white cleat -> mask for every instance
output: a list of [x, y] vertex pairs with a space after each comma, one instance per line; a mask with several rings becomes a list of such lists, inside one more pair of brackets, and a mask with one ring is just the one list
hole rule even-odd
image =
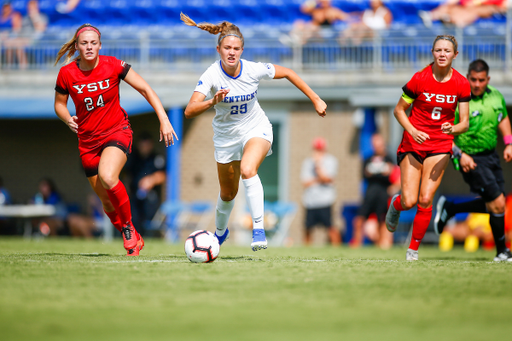
[[497, 255], [494, 259], [495, 262], [512, 262], [512, 254], [510, 250], [508, 249], [503, 252]]
[[395, 232], [399, 222], [400, 214], [401, 212], [395, 209], [394, 207], [394, 203], [396, 199], [398, 196], [398, 194], [395, 194], [391, 200], [390, 205], [387, 212], [385, 220], [386, 226], [389, 232]]
[[416, 250], [408, 249], [406, 253], [406, 261], [417, 261], [418, 259], [418, 251]]

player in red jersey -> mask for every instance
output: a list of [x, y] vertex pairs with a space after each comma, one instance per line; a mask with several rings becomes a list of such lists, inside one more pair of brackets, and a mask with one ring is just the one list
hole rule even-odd
[[[160, 122], [160, 141], [164, 140], [167, 147], [173, 144], [176, 134], [157, 95], [141, 76], [131, 69], [130, 65], [114, 57], [98, 55], [101, 48], [101, 34], [98, 29], [89, 24], [84, 24], [78, 28], [72, 39], [62, 46], [57, 56], [55, 64], [66, 54], [66, 64], [79, 51], [78, 57], [60, 69], [55, 88], [55, 113], [74, 132], [78, 135], [80, 157], [87, 177], [92, 187], [101, 200], [105, 211], [113, 224], [122, 234], [125, 248], [128, 256], [137, 256], [144, 245], [143, 240], [134, 227], [131, 220], [131, 209], [128, 195], [123, 184], [119, 179], [119, 175], [131, 151], [132, 139], [132, 130], [126, 113], [120, 105], [119, 98], [119, 84], [122, 79], [143, 95], [156, 112]], [[67, 108], [67, 102], [70, 95], [73, 100], [76, 110], [76, 116], [71, 116]]]
[[[471, 95], [469, 81], [452, 67], [452, 62], [458, 54], [456, 38], [449, 35], [436, 36], [431, 50], [435, 61], [416, 74], [412, 78], [403, 88], [403, 94], [394, 110], [394, 115], [404, 129], [403, 138], [397, 152], [397, 158], [401, 171], [401, 182], [402, 194], [393, 196], [386, 217], [386, 224], [389, 231], [394, 232], [398, 226], [400, 211], [412, 209], [417, 203], [417, 213], [414, 219], [412, 237], [406, 256], [406, 260], [418, 260], [418, 248], [430, 223], [432, 212], [432, 204], [435, 193], [440, 184], [446, 167], [451, 157], [453, 136], [467, 132], [469, 125], [469, 102]], [[454, 125], [454, 114], [458, 103], [460, 114], [460, 122]], [[405, 112], [410, 106], [414, 103], [409, 118]]]

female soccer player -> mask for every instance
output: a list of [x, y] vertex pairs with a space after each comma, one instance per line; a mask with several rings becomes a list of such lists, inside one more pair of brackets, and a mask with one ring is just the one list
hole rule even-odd
[[[263, 225], [264, 203], [264, 191], [257, 171], [266, 156], [270, 155], [273, 138], [272, 126], [258, 102], [256, 96], [260, 79], [275, 79], [286, 78], [306, 95], [312, 102], [318, 115], [322, 117], [326, 115], [326, 104], [293, 70], [276, 65], [251, 62], [240, 58], [244, 48], [244, 38], [238, 27], [231, 23], [225, 21], [217, 25], [207, 23], [197, 24], [186, 15], [181, 14], [181, 19], [187, 26], [194, 26], [213, 34], [219, 34], [217, 49], [221, 59], [212, 64], [202, 75], [184, 113], [187, 118], [195, 117], [215, 106], [216, 115], [213, 121], [215, 154], [217, 165], [220, 189], [216, 210], [216, 235], [221, 245], [229, 236], [227, 224], [234, 203], [234, 199], [237, 193], [240, 175], [245, 186], [247, 202], [253, 222], [253, 240], [251, 246], [254, 251], [267, 248], [267, 242]], [[208, 94], [212, 95], [212, 99], [204, 100]]]
[[[402, 194], [393, 196], [386, 217], [386, 224], [389, 231], [394, 232], [398, 226], [400, 211], [412, 209], [418, 203], [417, 212], [414, 221], [411, 242], [406, 254], [406, 260], [418, 260], [418, 248], [430, 223], [432, 212], [432, 204], [435, 193], [440, 184], [446, 167], [449, 162], [452, 151], [452, 142], [455, 135], [462, 134], [468, 130], [469, 102], [471, 95], [469, 81], [452, 67], [452, 63], [458, 54], [456, 38], [449, 35], [440, 35], [435, 38], [432, 49], [434, 62], [415, 74], [412, 78], [403, 88], [403, 94], [394, 110], [394, 115], [404, 129], [403, 138], [397, 152], [397, 158], [401, 171], [401, 180]], [[454, 125], [454, 113], [458, 104], [460, 114], [460, 122]], [[405, 112], [412, 103], [413, 107], [409, 118]]]
[[[142, 237], [138, 234], [131, 221], [131, 207], [125, 187], [119, 179], [119, 175], [131, 151], [132, 139], [132, 132], [126, 112], [121, 107], [119, 101], [119, 84], [122, 79], [143, 95], [155, 110], [160, 122], [160, 142], [163, 138], [166, 146], [173, 144], [176, 135], [157, 95], [141, 76], [131, 69], [130, 65], [114, 57], [99, 55], [101, 47], [101, 35], [98, 29], [89, 24], [84, 24], [78, 28], [72, 39], [62, 46], [57, 56], [55, 64], [66, 54], [66, 64], [72, 58], [77, 50], [80, 54], [70, 63], [61, 68], [57, 78], [55, 100], [55, 113], [74, 132], [78, 134], [80, 156], [87, 177], [92, 187], [101, 200], [105, 211], [113, 224], [122, 234], [125, 248], [128, 256], [137, 256], [144, 245]], [[76, 107], [76, 116], [71, 116], [67, 108], [67, 102], [70, 95]]]

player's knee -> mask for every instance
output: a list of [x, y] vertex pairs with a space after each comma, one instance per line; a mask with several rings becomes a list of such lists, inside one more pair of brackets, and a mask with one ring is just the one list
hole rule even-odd
[[409, 210], [416, 206], [417, 202], [417, 200], [413, 199], [406, 198], [402, 198], [402, 206], [405, 210]]
[[101, 182], [104, 188], [109, 189], [113, 188], [117, 183], [118, 183], [119, 179], [118, 175], [113, 173], [107, 172], [101, 172], [98, 174]]
[[235, 199], [237, 193], [237, 189], [234, 189], [230, 191], [221, 191], [220, 196], [221, 200], [224, 201], [231, 201]]
[[243, 179], [248, 179], [253, 177], [257, 175], [257, 169], [249, 165], [241, 165], [240, 171]]
[[421, 194], [418, 200], [418, 206], [425, 209], [431, 206], [432, 204], [432, 198], [428, 196], [423, 196]]

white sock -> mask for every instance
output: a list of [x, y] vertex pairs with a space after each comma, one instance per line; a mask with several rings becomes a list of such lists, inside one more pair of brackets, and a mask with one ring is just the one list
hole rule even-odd
[[215, 222], [216, 226], [216, 232], [219, 237], [225, 233], [227, 226], [228, 221], [235, 202], [235, 200], [227, 201], [221, 200], [220, 193], [217, 201], [216, 212]]
[[246, 198], [247, 204], [249, 208], [253, 222], [253, 229], [264, 229], [263, 221], [264, 207], [264, 193], [262, 184], [260, 179], [258, 175], [255, 175], [254, 177], [247, 179], [242, 180], [246, 190]]

